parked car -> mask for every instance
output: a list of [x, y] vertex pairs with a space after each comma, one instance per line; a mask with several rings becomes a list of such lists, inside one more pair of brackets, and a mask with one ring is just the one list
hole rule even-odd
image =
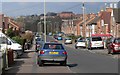
[[41, 49], [39, 50], [38, 55], [37, 61], [39, 66], [43, 66], [45, 64], [43, 63], [50, 62], [58, 62], [62, 65], [66, 65], [67, 61], [67, 53], [65, 49], [62, 44], [53, 42], [49, 42], [51, 43], [44, 43]]
[[16, 58], [22, 55], [23, 53], [22, 46], [20, 44], [6, 36], [4, 33], [0, 33], [1, 36], [0, 37], [4, 37], [7, 41], [7, 47], [8, 49], [12, 49], [13, 51], [14, 58]]
[[118, 38], [113, 38], [111, 39], [109, 44], [108, 45], [108, 54], [112, 54], [115, 53], [120, 52], [120, 37]]
[[77, 41], [75, 45], [75, 47], [76, 49], [80, 47], [85, 48], [86, 46], [86, 42], [84, 38], [82, 38], [78, 40]]
[[6, 61], [7, 61], [6, 57], [8, 56], [6, 55], [7, 49], [7, 41], [6, 37], [5, 37], [1, 35], [0, 38], [0, 75], [2, 75], [2, 74], [5, 70], [5, 69], [8, 65]]
[[72, 44], [72, 39], [70, 38], [66, 38], [65, 37], [64, 44]]
[[59, 35], [55, 34], [52, 36], [56, 39], [59, 37], [57, 36]]
[[82, 38], [83, 37], [78, 37], [80, 38], [75, 39], [75, 43]]
[[37, 52], [39, 50], [44, 42], [41, 38], [37, 38], [36, 40], [35, 49]]
[[109, 38], [105, 40], [106, 45], [105, 43], [105, 45], [108, 50], [108, 45], [109, 45], [112, 38]]
[[87, 43], [88, 47], [88, 51], [89, 49], [92, 50], [94, 48], [99, 48], [104, 49], [104, 43], [101, 37], [90, 37], [89, 41], [88, 39], [88, 45]]
[[37, 33], [35, 37], [35, 41], [37, 38], [40, 38], [40, 35]]
[[62, 40], [63, 39], [62, 36], [58, 36], [57, 40]]
[[9, 38], [7, 38], [8, 45], [8, 49], [12, 49], [13, 51], [14, 58], [16, 58], [22, 55], [23, 53], [22, 46], [15, 41]]
[[52, 36], [52, 33], [51, 32], [47, 35]]

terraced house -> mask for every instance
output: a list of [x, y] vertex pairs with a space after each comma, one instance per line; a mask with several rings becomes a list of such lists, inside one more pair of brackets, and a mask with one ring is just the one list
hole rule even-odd
[[77, 18], [75, 17], [79, 15], [72, 13], [73, 14], [72, 17], [70, 15], [68, 16], [70, 13], [66, 13], [63, 15], [66, 15], [67, 14], [67, 19], [63, 21], [62, 27], [62, 31], [66, 33], [67, 34], [75, 34], [77, 36], [82, 35], [80, 36], [87, 37], [88, 37], [92, 35], [93, 34], [110, 34], [114, 36], [115, 37], [120, 37], [120, 19], [119, 21], [120, 15], [119, 16], [120, 9], [115, 5], [117, 4], [113, 4], [113, 7], [111, 6], [106, 7], [103, 11], [103, 9], [101, 10], [96, 14], [91, 13], [89, 14], [84, 14], [85, 18], [83, 20], [83, 14], [81, 14], [80, 13], [79, 18]]
[[6, 33], [7, 29], [11, 28], [15, 31], [20, 31], [20, 27], [21, 29], [20, 25], [11, 18], [4, 15], [5, 14], [0, 14], [0, 30], [4, 33]]

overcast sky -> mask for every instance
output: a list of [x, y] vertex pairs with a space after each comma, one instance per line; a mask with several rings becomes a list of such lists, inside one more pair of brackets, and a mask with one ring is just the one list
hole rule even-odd
[[[9, 0], [9, 1], [13, 1], [13, 2], [7, 2], [7, 0], [6, 1], [5, 3], [3, 0], [1, 4], [0, 2], [0, 9], [1, 7], [0, 12], [1, 12], [8, 16], [16, 17], [17, 16], [25, 15], [40, 14], [44, 13], [44, 3], [42, 2], [16, 2], [15, 0], [15, 3], [13, 0]], [[46, 2], [46, 12], [54, 12], [58, 13], [64, 11], [71, 11], [77, 14], [81, 14], [82, 12], [82, 2]], [[86, 13], [96, 13], [102, 9], [103, 9], [105, 8], [105, 4], [106, 2], [85, 2], [85, 6], [86, 10], [85, 8]], [[107, 2], [107, 6], [109, 6], [109, 3]], [[28, 0], [24, 0], [26, 1]]]

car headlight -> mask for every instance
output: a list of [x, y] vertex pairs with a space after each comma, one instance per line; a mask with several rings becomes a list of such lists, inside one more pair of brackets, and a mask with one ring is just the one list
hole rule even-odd
[[20, 48], [22, 48], [22, 46], [17, 47]]
[[114, 47], [115, 50], [119, 50], [119, 47]]

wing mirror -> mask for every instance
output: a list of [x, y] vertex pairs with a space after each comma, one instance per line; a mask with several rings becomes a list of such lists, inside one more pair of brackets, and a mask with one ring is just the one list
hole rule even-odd
[[13, 44], [9, 41], [6, 43], [9, 45]]

